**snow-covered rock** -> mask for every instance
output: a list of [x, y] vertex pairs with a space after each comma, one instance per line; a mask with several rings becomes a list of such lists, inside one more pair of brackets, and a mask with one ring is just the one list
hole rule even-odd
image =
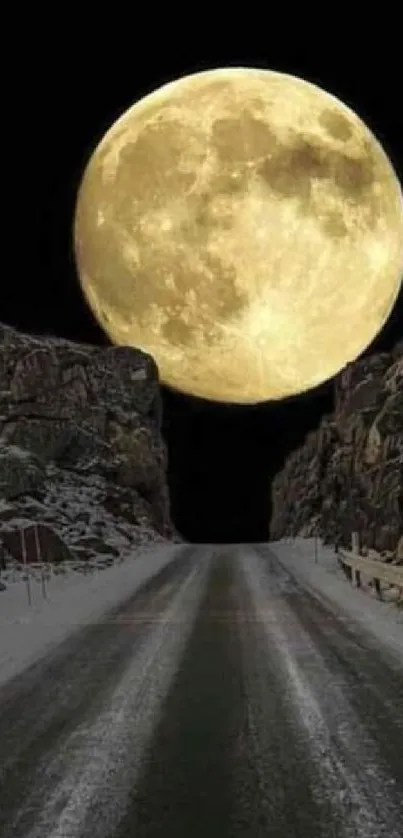
[[101, 554], [116, 556], [131, 546], [178, 539], [170, 519], [168, 490], [166, 479], [167, 455], [161, 432], [161, 402], [157, 367], [152, 358], [139, 350], [127, 347], [92, 347], [54, 338], [25, 335], [0, 323], [0, 546], [1, 557], [5, 563], [8, 555], [22, 561], [21, 529], [25, 531], [27, 561], [36, 561], [38, 552], [49, 561], [61, 561], [72, 556], [89, 559]]

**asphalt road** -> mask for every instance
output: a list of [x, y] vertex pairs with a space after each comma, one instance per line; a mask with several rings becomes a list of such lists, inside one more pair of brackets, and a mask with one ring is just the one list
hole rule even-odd
[[268, 548], [181, 547], [172, 563], [98, 623], [81, 629], [49, 655], [0, 689], [0, 838], [227, 838], [287, 838], [353, 836], [360, 838], [401, 838], [403, 819], [403, 673], [377, 652], [353, 626], [339, 618], [290, 578]]

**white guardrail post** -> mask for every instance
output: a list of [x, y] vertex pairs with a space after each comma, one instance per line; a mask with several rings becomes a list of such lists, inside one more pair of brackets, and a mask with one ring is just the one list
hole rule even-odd
[[29, 606], [32, 607], [32, 600], [31, 591], [30, 578], [27, 566], [26, 542], [25, 537], [25, 530], [22, 528], [20, 532], [21, 545], [21, 549], [26, 580], [26, 584], [28, 601]]
[[[351, 535], [351, 552], [355, 554], [360, 555], [359, 542], [359, 535], [357, 531], [353, 531]], [[355, 582], [357, 587], [361, 587], [361, 575], [359, 569], [356, 568], [352, 570], [355, 577]]]
[[41, 549], [38, 529], [38, 525], [36, 523], [34, 526], [34, 533], [36, 550], [36, 554], [37, 562], [41, 564], [41, 581], [42, 595], [44, 599], [47, 599], [47, 595], [46, 582], [43, 564], [41, 560]]

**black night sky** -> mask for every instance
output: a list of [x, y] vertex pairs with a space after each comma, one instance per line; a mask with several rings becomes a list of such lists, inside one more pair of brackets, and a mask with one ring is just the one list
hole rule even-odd
[[[403, 121], [401, 99], [401, 71], [399, 53], [384, 45], [382, 61], [376, 46], [363, 37], [349, 49], [342, 39], [333, 50], [326, 46], [321, 57], [302, 40], [299, 47], [282, 48], [278, 36], [259, 50], [247, 45], [242, 49], [230, 48], [228, 35], [219, 48], [193, 45], [187, 56], [167, 39], [163, 52], [152, 48], [145, 37], [144, 51], [120, 49], [118, 38], [98, 47], [97, 34], [91, 36], [93, 55], [82, 41], [69, 37], [67, 49], [61, 47], [62, 24], [57, 37], [32, 41], [30, 48], [21, 51], [25, 68], [19, 72], [18, 43], [15, 47], [16, 70], [12, 73], [13, 91], [5, 165], [10, 187], [9, 208], [10, 230], [3, 244], [3, 253], [9, 253], [9, 268], [3, 267], [0, 300], [0, 319], [23, 330], [100, 344], [109, 342], [92, 317], [78, 286], [72, 252], [71, 232], [76, 193], [85, 164], [106, 129], [131, 103], [166, 82], [184, 74], [221, 66], [260, 66], [301, 76], [331, 91], [357, 112], [379, 138], [403, 181]], [[164, 390], [164, 432], [169, 448], [169, 476], [172, 512], [177, 527], [188, 540], [212, 542], [261, 541], [267, 539], [270, 510], [270, 479], [280, 468], [288, 451], [301, 443], [307, 431], [317, 426], [322, 414], [332, 410], [332, 382], [309, 393], [280, 403], [247, 408], [214, 405]], [[365, 353], [389, 349], [403, 332], [403, 292], [384, 330]]]

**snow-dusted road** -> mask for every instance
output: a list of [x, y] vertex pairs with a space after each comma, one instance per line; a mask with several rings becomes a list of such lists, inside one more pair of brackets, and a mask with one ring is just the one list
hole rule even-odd
[[202, 838], [218, 835], [222, 838], [295, 838], [323, 836], [366, 838], [401, 838], [403, 818], [403, 669], [370, 643], [357, 624], [339, 617], [289, 575], [269, 547], [199, 547], [180, 547], [154, 577], [96, 623], [85, 626], [0, 689], [0, 835], [5, 838]]

